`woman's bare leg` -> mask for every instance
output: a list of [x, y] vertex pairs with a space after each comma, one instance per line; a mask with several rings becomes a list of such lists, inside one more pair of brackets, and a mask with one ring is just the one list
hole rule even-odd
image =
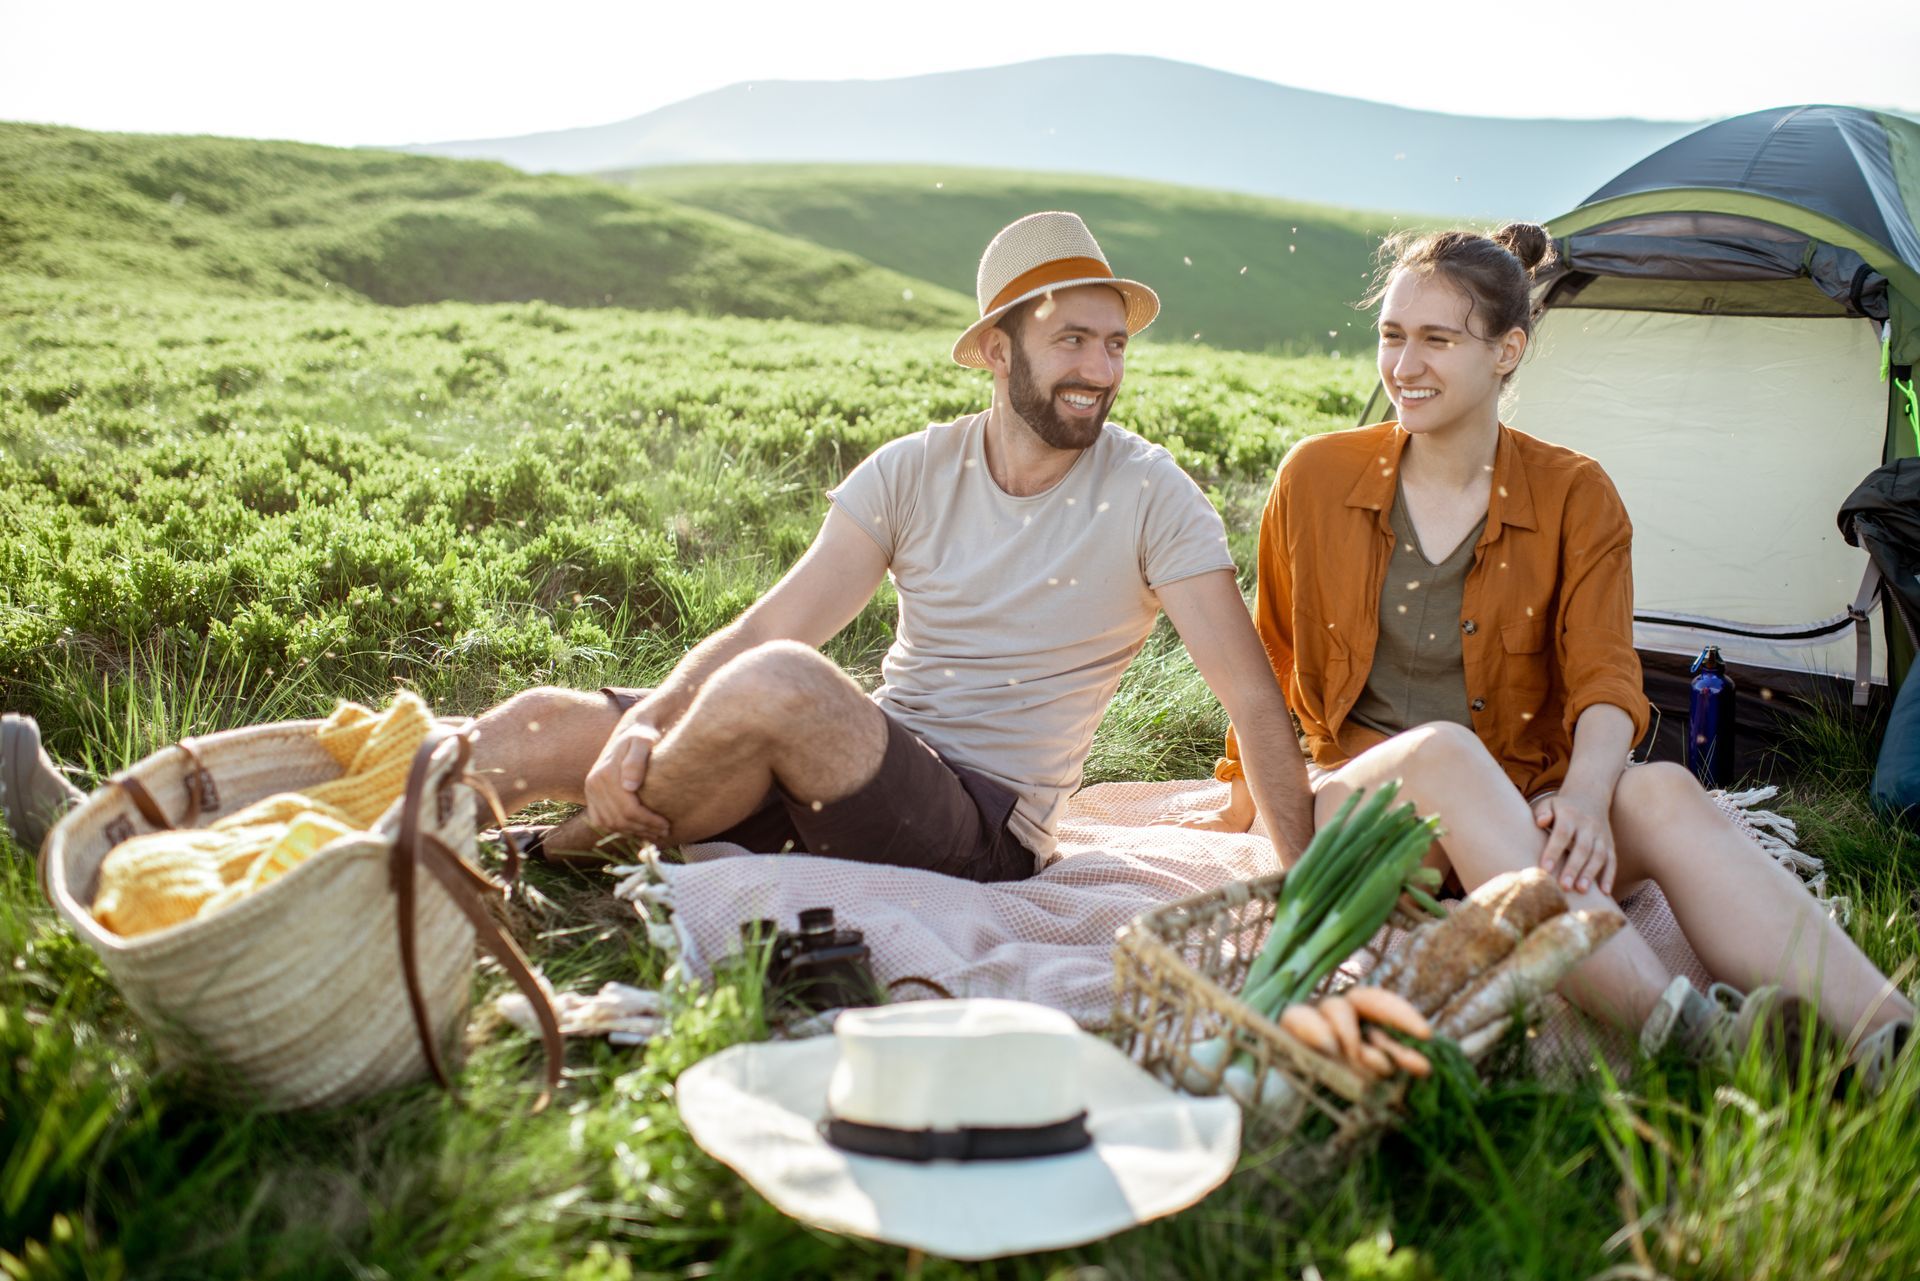
[[1688, 772], [1672, 763], [1654, 763], [1627, 769], [1616, 789], [1610, 818], [1621, 868], [1616, 885], [1649, 878], [1662, 887], [1689, 941], [1710, 972], [1743, 989], [1776, 982], [1787, 992], [1816, 1001], [1824, 1022], [1842, 1038], [1914, 1015], [1914, 1009], [1790, 872], [1771, 859], [1729, 821]]
[[[1610, 816], [1619, 863], [1614, 885], [1623, 892], [1645, 879], [1661, 885], [1689, 941], [1710, 971], [1741, 988], [1777, 982], [1790, 994], [1817, 999], [1825, 1022], [1843, 1037], [1914, 1016], [1914, 1010], [1797, 881], [1740, 832], [1681, 767], [1658, 763], [1631, 768], [1621, 777]], [[1438, 813], [1447, 832], [1438, 852], [1470, 890], [1501, 873], [1535, 865], [1547, 837], [1534, 823], [1531, 811], [1476, 737], [1460, 726], [1420, 726], [1365, 752], [1334, 774], [1316, 794], [1316, 822], [1325, 822], [1352, 789], [1401, 777], [1403, 793], [1425, 813]], [[1561, 992], [1584, 1009], [1630, 1029], [1644, 1022], [1670, 975], [1637, 932], [1624, 929], [1572, 973]], [[1619, 912], [1610, 898], [1592, 892], [1567, 895], [1573, 907]]]
[[[1333, 774], [1316, 792], [1316, 824], [1327, 822], [1350, 791], [1401, 778], [1401, 794], [1425, 814], [1438, 814], [1445, 832], [1438, 852], [1470, 891], [1501, 873], [1535, 867], [1547, 841], [1528, 805], [1477, 737], [1462, 726], [1437, 722], [1404, 732], [1366, 751]], [[1573, 971], [1560, 989], [1563, 995], [1594, 1016], [1632, 1031], [1640, 1028], [1672, 976], [1637, 931], [1624, 928]], [[1566, 894], [1570, 906], [1621, 915], [1618, 905], [1607, 895], [1591, 891]]]

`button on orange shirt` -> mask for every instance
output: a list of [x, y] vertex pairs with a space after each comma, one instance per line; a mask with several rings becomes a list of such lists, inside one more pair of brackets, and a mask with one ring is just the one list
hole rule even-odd
[[[1646, 731], [1650, 715], [1632, 642], [1631, 525], [1613, 484], [1595, 460], [1501, 425], [1487, 518], [1464, 587], [1459, 625], [1473, 730], [1524, 796], [1560, 785], [1568, 769], [1575, 721], [1588, 706], [1610, 703], [1631, 716], [1637, 741]], [[1373, 666], [1382, 588], [1395, 536], [1389, 519], [1406, 432], [1391, 422], [1305, 438], [1284, 459], [1262, 517], [1254, 620], [1316, 764], [1333, 769], [1383, 737], [1347, 721]], [[1231, 779], [1240, 769], [1237, 743], [1231, 730], [1219, 775]]]

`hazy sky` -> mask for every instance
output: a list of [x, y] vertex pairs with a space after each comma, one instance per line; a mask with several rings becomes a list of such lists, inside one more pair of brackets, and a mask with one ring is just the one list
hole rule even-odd
[[[297, 5], [265, 0], [0, 0], [0, 119], [63, 123], [105, 130], [212, 133], [346, 144], [452, 140], [612, 122], [727, 84], [758, 79], [886, 78], [1076, 53], [1128, 52], [1160, 55], [1300, 87], [1464, 114], [1699, 119], [1795, 102], [1841, 102], [1920, 113], [1920, 0], [1859, 0], [1824, 6], [1800, 0], [1623, 0], [1597, 5], [1332, 0], [1307, 6], [1284, 0], [1172, 0], [1066, 4], [904, 0], [787, 2], [526, 0], [512, 4], [345, 0]], [[1115, 127], [1125, 127], [1126, 84], [1113, 85]]]

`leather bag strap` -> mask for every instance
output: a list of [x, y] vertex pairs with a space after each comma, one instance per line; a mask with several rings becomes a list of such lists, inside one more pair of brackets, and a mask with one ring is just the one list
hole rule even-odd
[[196, 827], [203, 812], [203, 801], [217, 797], [212, 778], [191, 739], [178, 742], [173, 746], [187, 757], [189, 765], [184, 777], [186, 808], [181, 822], [175, 823], [145, 785], [130, 773], [125, 771], [110, 776], [109, 782], [119, 788], [150, 825], [159, 830]]
[[121, 790], [142, 816], [152, 827], [162, 830], [173, 830], [176, 825], [141, 781], [127, 774], [117, 774], [110, 777], [111, 783]]
[[[543, 1089], [532, 1111], [544, 1110], [560, 1082], [563, 1068], [563, 1039], [550, 995], [511, 936], [497, 923], [478, 893], [499, 891], [503, 888], [473, 868], [434, 835], [421, 834], [422, 847], [430, 854], [425, 864], [473, 924], [481, 946], [500, 964], [529, 1002], [539, 1024], [545, 1060]], [[488, 889], [476, 892], [476, 885], [483, 885]]]
[[471, 749], [466, 735], [436, 725], [416, 753], [403, 796], [400, 824], [390, 854], [390, 884], [395, 894], [399, 947], [407, 996], [424, 1057], [436, 1080], [451, 1093], [458, 1093], [445, 1066], [420, 984], [417, 933], [419, 868], [424, 864], [475, 928], [477, 941], [505, 970], [530, 1003], [540, 1024], [545, 1058], [545, 1086], [532, 1111], [544, 1110], [560, 1080], [564, 1045], [548, 993], [517, 946], [492, 917], [483, 896], [503, 895], [506, 887], [474, 868], [431, 832], [422, 831], [427, 792], [438, 754], [444, 749], [454, 753], [446, 772], [450, 775], [463, 774]]

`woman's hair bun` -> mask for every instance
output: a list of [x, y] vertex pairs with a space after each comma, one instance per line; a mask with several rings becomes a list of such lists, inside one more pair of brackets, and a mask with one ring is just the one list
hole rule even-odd
[[1531, 223], [1507, 223], [1493, 233], [1491, 239], [1514, 255], [1530, 275], [1548, 260], [1551, 249], [1551, 241], [1543, 227]]

